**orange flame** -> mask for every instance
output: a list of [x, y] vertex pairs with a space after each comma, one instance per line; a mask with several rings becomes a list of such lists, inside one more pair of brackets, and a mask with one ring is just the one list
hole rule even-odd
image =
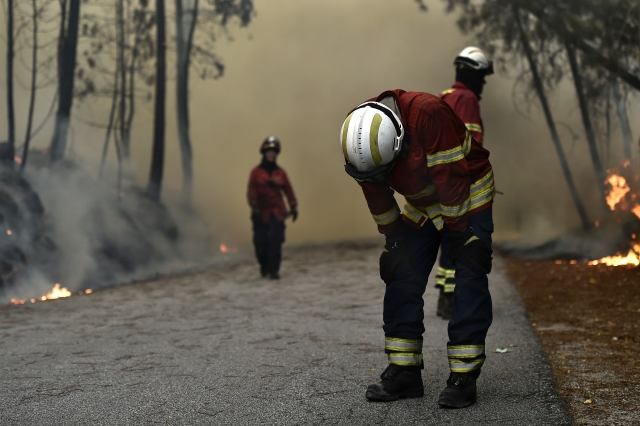
[[[48, 294], [44, 295], [37, 299], [29, 299], [30, 303], [34, 303], [38, 301], [54, 300], [55, 299], [70, 297], [73, 294], [65, 287], [61, 287], [59, 283], [56, 283], [52, 289]], [[26, 303], [28, 301], [25, 299], [11, 298], [11, 303], [15, 305], [21, 305]], [[81, 295], [85, 294], [87, 295], [92, 293], [94, 291], [91, 289], [87, 289], [77, 292]]]
[[625, 178], [621, 176], [616, 174], [611, 174], [605, 182], [611, 186], [611, 190], [609, 192], [606, 197], [606, 201], [610, 209], [614, 210], [616, 205], [621, 201], [630, 190]]
[[632, 210], [633, 213], [639, 218], [640, 218], [640, 205], [636, 205]]
[[614, 266], [633, 265], [637, 266], [640, 265], [640, 244], [634, 244], [633, 248], [630, 250], [626, 256], [619, 255], [613, 256], [609, 256], [601, 259], [588, 262], [589, 265], [593, 265], [604, 264], [610, 266]]
[[225, 243], [221, 243], [220, 246], [220, 252], [226, 254], [231, 253], [235, 253], [238, 251], [237, 248], [227, 246]]

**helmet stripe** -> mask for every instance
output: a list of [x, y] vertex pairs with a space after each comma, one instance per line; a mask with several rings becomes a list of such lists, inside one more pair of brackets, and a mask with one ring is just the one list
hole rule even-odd
[[369, 137], [370, 143], [370, 148], [372, 157], [375, 164], [378, 165], [382, 162], [382, 157], [380, 153], [378, 143], [378, 139], [379, 129], [382, 122], [382, 117], [380, 114], [376, 113], [373, 118], [371, 124]]
[[345, 121], [343, 125], [342, 134], [342, 148], [344, 157], [347, 162], [349, 161], [346, 141], [347, 143], [347, 137], [350, 121], [353, 115], [353, 111], [347, 118]]

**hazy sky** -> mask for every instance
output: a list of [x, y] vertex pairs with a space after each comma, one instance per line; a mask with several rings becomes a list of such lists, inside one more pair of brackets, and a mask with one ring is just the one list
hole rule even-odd
[[[226, 65], [225, 77], [216, 81], [191, 80], [191, 119], [195, 158], [195, 181], [194, 202], [218, 239], [232, 245], [245, 246], [250, 243], [250, 223], [245, 191], [249, 172], [261, 159], [258, 151], [261, 141], [272, 133], [283, 141], [279, 162], [287, 171], [299, 200], [300, 220], [288, 226], [287, 238], [290, 243], [315, 242], [376, 235], [376, 230], [358, 185], [344, 173], [338, 134], [343, 119], [351, 107], [390, 88], [438, 93], [453, 84], [452, 58], [474, 39], [459, 34], [453, 15], [444, 15], [442, 1], [430, 1], [430, 12], [421, 14], [413, 0], [315, 0], [255, 0], [257, 15], [248, 28], [230, 30], [235, 41], [220, 40], [218, 52]], [[496, 200], [495, 214], [497, 235], [507, 237], [514, 232], [518, 221], [532, 233], [551, 232], [578, 224], [549, 134], [536, 104], [532, 106], [529, 118], [520, 116], [512, 104], [512, 80], [504, 76], [490, 76], [481, 105], [485, 124], [485, 145], [490, 151], [496, 174], [496, 187], [505, 193]], [[593, 198], [594, 184], [574, 94], [565, 84], [551, 99], [559, 121], [569, 124], [580, 138], [572, 142], [569, 131], [561, 131], [580, 188], [586, 198]], [[151, 140], [151, 106], [140, 106], [135, 122], [132, 159], [142, 183], [147, 181]], [[181, 186], [181, 178], [174, 118], [173, 85], [169, 86], [167, 133], [167, 164], [165, 178], [165, 199]], [[85, 156], [100, 151], [104, 133], [76, 125], [74, 149]], [[85, 105], [82, 114], [105, 114], [103, 107]], [[43, 91], [40, 111], [47, 110], [49, 99]], [[24, 110], [27, 97], [22, 91], [17, 105]], [[635, 122], [634, 135], [637, 141], [640, 130]], [[38, 142], [45, 147], [48, 137]]]

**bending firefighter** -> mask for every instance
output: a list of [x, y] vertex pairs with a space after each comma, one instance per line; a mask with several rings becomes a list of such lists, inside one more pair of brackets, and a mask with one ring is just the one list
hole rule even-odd
[[[346, 162], [345, 171], [360, 184], [374, 220], [386, 240], [384, 251], [380, 257], [380, 275], [386, 286], [383, 310], [385, 345], [389, 365], [381, 376], [381, 382], [368, 386], [365, 397], [377, 401], [391, 401], [407, 397], [422, 397], [424, 392], [421, 371], [424, 367], [422, 354], [424, 326], [423, 294], [426, 287], [428, 275], [435, 263], [443, 234], [449, 238], [449, 252], [456, 269], [457, 286], [454, 296], [452, 317], [448, 325], [449, 340], [447, 347], [450, 371], [446, 387], [439, 396], [439, 406], [462, 409], [476, 402], [476, 382], [485, 358], [485, 338], [492, 320], [492, 308], [487, 276], [491, 269], [492, 202], [494, 194], [494, 180], [488, 152], [475, 141], [463, 123], [445, 102], [431, 94], [394, 90], [385, 92], [372, 100], [359, 105], [348, 115], [341, 129], [341, 144]], [[404, 213], [400, 210], [394, 197], [394, 190], [405, 197]]]
[[[453, 60], [456, 72], [456, 80], [451, 89], [442, 92], [440, 96], [453, 110], [464, 123], [467, 129], [476, 141], [483, 145], [484, 135], [483, 123], [480, 113], [480, 107], [479, 103], [485, 83], [485, 77], [493, 73], [493, 65], [481, 50], [475, 47], [467, 47]], [[441, 254], [436, 279], [436, 287], [440, 289], [440, 295], [438, 301], [437, 314], [445, 320], [450, 320], [453, 303], [453, 293], [456, 285], [455, 276], [455, 268], [449, 257], [449, 242], [445, 235], [441, 244]]]
[[[261, 276], [279, 280], [279, 271], [281, 260], [281, 249], [285, 239], [285, 218], [290, 215], [295, 223], [298, 216], [297, 201], [286, 173], [276, 162], [277, 157], [280, 152], [280, 142], [276, 137], [270, 136], [261, 145], [260, 152], [263, 156], [261, 164], [253, 169], [250, 175], [248, 187], [248, 201], [251, 208], [251, 218], [253, 225], [253, 240], [256, 256], [259, 263]], [[286, 195], [290, 209], [288, 213], [284, 202], [282, 192]]]

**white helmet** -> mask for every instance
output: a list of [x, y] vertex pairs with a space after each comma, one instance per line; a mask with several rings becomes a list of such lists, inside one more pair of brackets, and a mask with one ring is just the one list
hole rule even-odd
[[463, 64], [468, 66], [476, 70], [484, 70], [487, 75], [493, 74], [493, 62], [488, 60], [486, 56], [482, 50], [476, 47], [470, 46], [462, 50], [458, 56], [454, 59], [454, 64]]
[[379, 102], [367, 102], [360, 105], [350, 113], [342, 125], [340, 137], [343, 153], [346, 161], [345, 169], [348, 174], [358, 181], [363, 182], [378, 182], [384, 180], [401, 148], [404, 135], [404, 129], [401, 121], [398, 117], [390, 108]]

